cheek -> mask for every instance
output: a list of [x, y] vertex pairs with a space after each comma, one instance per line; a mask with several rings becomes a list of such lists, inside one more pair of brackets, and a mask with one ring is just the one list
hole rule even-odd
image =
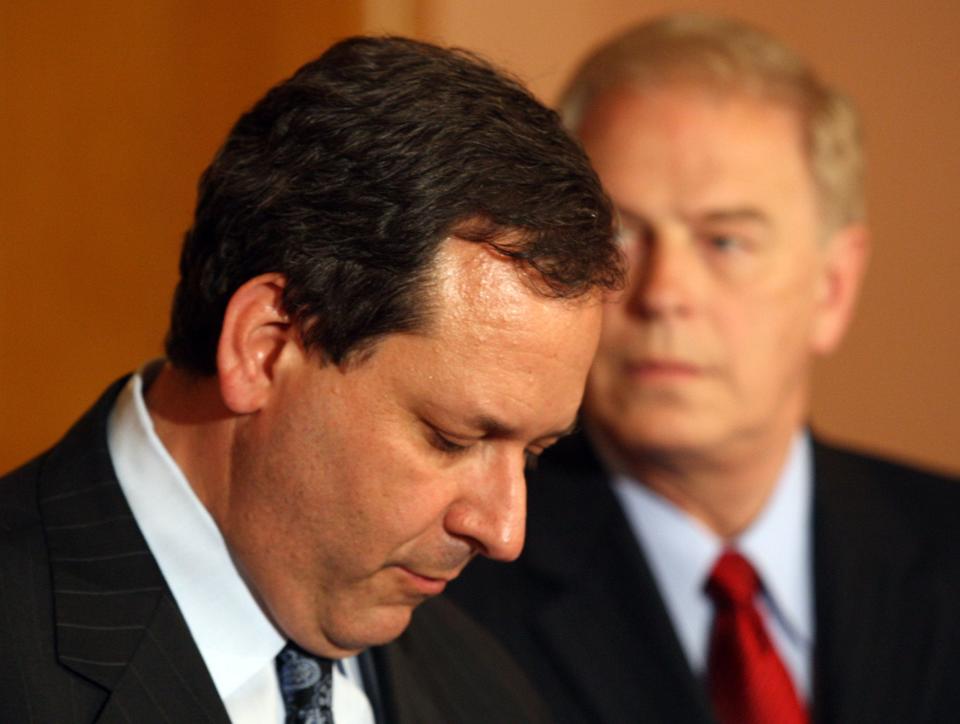
[[812, 318], [810, 306], [796, 288], [740, 299], [737, 304], [718, 305], [717, 322], [727, 353], [741, 385], [748, 387], [778, 387], [784, 383], [783, 378], [794, 378], [800, 373], [805, 362]]
[[[312, 532], [303, 536], [313, 541], [352, 550], [351, 558], [376, 563], [393, 550], [438, 526], [452, 489], [449, 472], [441, 467], [416, 424], [401, 414], [376, 405], [373, 400], [359, 400], [363, 407], [336, 408], [328, 398], [309, 407], [312, 415], [291, 415], [282, 429], [275, 432], [275, 446], [265, 448], [280, 451], [273, 460], [284, 471], [273, 492], [283, 488], [285, 525]], [[324, 408], [322, 423], [314, 411]], [[365, 415], [357, 415], [354, 409], [366, 409]]]
[[784, 289], [780, 297], [771, 304], [771, 309], [777, 313], [771, 322], [772, 335], [783, 350], [780, 354], [785, 357], [788, 364], [793, 361], [805, 363], [810, 351], [810, 346], [814, 330], [817, 283], [812, 270], [806, 276], [797, 279], [791, 287]]
[[331, 474], [338, 475], [342, 492], [338, 501], [343, 517], [352, 520], [351, 531], [364, 530], [371, 538], [389, 545], [399, 545], [428, 531], [443, 517], [443, 512], [452, 497], [453, 486], [449, 473], [430, 463], [431, 453], [419, 448], [427, 443], [403, 437], [394, 432], [392, 436], [354, 439], [355, 445], [344, 445]]

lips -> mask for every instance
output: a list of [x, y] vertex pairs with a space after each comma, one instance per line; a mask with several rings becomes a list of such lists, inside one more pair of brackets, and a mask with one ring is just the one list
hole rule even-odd
[[427, 575], [401, 566], [397, 568], [402, 572], [406, 584], [420, 594], [429, 596], [438, 595], [443, 592], [448, 582], [457, 576], [457, 574], [447, 574], [440, 576]]
[[642, 376], [683, 377], [697, 376], [702, 373], [702, 368], [697, 365], [679, 360], [663, 359], [645, 359], [637, 361], [631, 361], [626, 364], [627, 369], [630, 373]]

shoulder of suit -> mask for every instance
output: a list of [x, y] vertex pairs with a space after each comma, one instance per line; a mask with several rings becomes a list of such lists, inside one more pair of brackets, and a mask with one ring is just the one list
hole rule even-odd
[[814, 457], [816, 474], [838, 479], [861, 480], [895, 489], [902, 486], [909, 486], [920, 495], [944, 496], [949, 499], [960, 498], [960, 477], [875, 453], [832, 444], [816, 438], [814, 445]]
[[954, 534], [960, 523], [960, 478], [873, 454], [823, 443], [817, 439], [814, 448], [815, 489], [815, 506], [829, 506], [833, 515], [845, 516], [851, 526], [865, 526], [869, 524], [906, 534], [925, 545], [937, 543], [960, 552], [960, 537]]
[[77, 471], [88, 468], [93, 459], [99, 455], [101, 468], [109, 469], [109, 478], [113, 477], [107, 449], [106, 436], [107, 419], [120, 392], [131, 375], [126, 375], [111, 384], [86, 413], [76, 421], [58, 442], [45, 452], [0, 478], [0, 532], [38, 525], [40, 521], [39, 503], [45, 495], [55, 495], [65, 491], [57, 489], [50, 491], [44, 489], [45, 482], [52, 478], [71, 486], [82, 477]]
[[37, 499], [37, 482], [46, 456], [40, 456], [0, 478], [0, 547], [6, 547], [12, 539], [29, 531], [38, 531], [41, 524]]

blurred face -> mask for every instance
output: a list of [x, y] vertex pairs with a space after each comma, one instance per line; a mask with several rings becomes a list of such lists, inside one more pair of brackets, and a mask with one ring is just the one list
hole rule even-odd
[[645, 91], [617, 89], [601, 97], [584, 120], [580, 138], [621, 214], [625, 249], [632, 263], [628, 293], [606, 309], [599, 353], [592, 372], [585, 403], [592, 421], [620, 451], [635, 454], [747, 455], [773, 438], [788, 439], [805, 414], [810, 357], [835, 343], [828, 330], [829, 289], [814, 186], [803, 156], [798, 122], [788, 110], [747, 96], [718, 94], [692, 86], [668, 86]]
[[526, 287], [512, 264], [478, 244], [447, 241], [439, 257], [432, 321], [421, 333], [392, 335], [379, 342], [370, 358], [344, 369], [320, 365], [295, 345], [286, 345], [275, 364], [271, 401], [239, 431], [233, 470], [234, 485], [224, 530], [232, 551], [267, 610], [286, 633], [306, 647], [329, 656], [341, 656], [395, 638], [405, 629], [414, 606], [444, 589], [476, 553], [505, 561], [517, 557], [523, 545], [525, 518], [524, 457], [538, 454], [572, 426], [599, 333], [601, 306], [594, 301], [571, 303], [541, 298]]

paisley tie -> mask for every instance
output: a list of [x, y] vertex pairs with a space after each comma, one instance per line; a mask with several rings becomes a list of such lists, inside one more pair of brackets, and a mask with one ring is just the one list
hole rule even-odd
[[315, 656], [305, 651], [292, 642], [288, 643], [275, 660], [286, 713], [285, 724], [333, 724], [332, 703], [332, 660]]

